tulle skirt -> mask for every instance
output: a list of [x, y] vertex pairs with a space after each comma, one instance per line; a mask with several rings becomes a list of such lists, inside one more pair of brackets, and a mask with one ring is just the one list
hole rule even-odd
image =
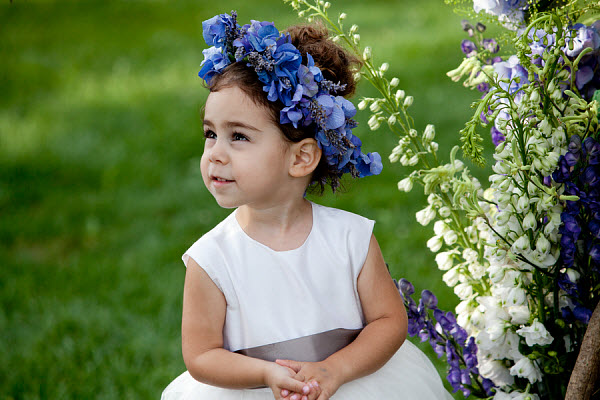
[[[438, 374], [433, 365], [423, 352], [407, 339], [393, 357], [381, 368], [372, 374], [344, 384], [330, 399], [335, 400], [376, 400], [391, 399], [414, 400], [452, 400], [452, 396], [446, 391]], [[273, 400], [274, 396], [269, 388], [249, 389], [226, 389], [208, 385], [197, 381], [186, 371], [169, 384], [162, 394], [161, 400]]]

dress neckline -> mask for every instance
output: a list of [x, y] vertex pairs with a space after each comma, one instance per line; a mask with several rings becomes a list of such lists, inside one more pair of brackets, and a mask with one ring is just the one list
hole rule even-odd
[[235, 226], [247, 240], [260, 246], [266, 249], [271, 252], [279, 254], [291, 253], [296, 252], [304, 248], [316, 229], [317, 220], [316, 215], [316, 211], [317, 205], [311, 201], [309, 201], [311, 206], [312, 220], [312, 224], [311, 229], [301, 245], [293, 249], [285, 250], [276, 250], [264, 244], [253, 238], [245, 232], [238, 221], [236, 216], [237, 212], [237, 208], [231, 215], [234, 221]]

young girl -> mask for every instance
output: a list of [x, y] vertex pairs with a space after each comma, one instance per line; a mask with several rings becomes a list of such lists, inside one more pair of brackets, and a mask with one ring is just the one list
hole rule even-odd
[[281, 35], [272, 23], [254, 21], [240, 28], [235, 13], [218, 15], [203, 23], [204, 37], [209, 46], [200, 73], [210, 90], [204, 113], [205, 148], [200, 165], [204, 183], [221, 207], [236, 209], [227, 218], [193, 244], [182, 257], [187, 269], [184, 290], [182, 332], [183, 358], [188, 369], [164, 390], [162, 400], [185, 399], [254, 400], [271, 399], [307, 400], [346, 399], [451, 399], [432, 364], [416, 347], [406, 340], [407, 319], [402, 300], [388, 272], [372, 230], [374, 222], [355, 214], [314, 204], [304, 197], [308, 187], [331, 185], [334, 190], [345, 172], [359, 178], [381, 172], [381, 159], [377, 153], [362, 154], [360, 140], [353, 135], [355, 107], [345, 97], [354, 93], [353, 73], [360, 62], [327, 38], [327, 31], [320, 26], [297, 26]]

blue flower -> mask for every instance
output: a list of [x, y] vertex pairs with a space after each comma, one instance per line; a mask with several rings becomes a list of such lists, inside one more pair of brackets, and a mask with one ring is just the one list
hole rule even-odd
[[[512, 95], [516, 92], [525, 84], [529, 83], [527, 70], [520, 64], [517, 56], [513, 55], [506, 61], [499, 62], [494, 64], [494, 69], [498, 75], [498, 80], [501, 80], [500, 85], [504, 90], [508, 90]], [[520, 102], [522, 95], [520, 91], [516, 96], [515, 101]], [[515, 81], [518, 77], [519, 82]], [[507, 81], [509, 82], [502, 82]]]
[[207, 45], [221, 48], [225, 46], [227, 39], [228, 32], [232, 32], [239, 28], [234, 17], [227, 14], [220, 14], [202, 22], [203, 33], [203, 37]]
[[263, 52], [268, 46], [276, 45], [280, 37], [279, 32], [272, 22], [263, 21], [263, 22], [252, 20], [251, 24], [247, 24], [242, 27], [242, 35], [233, 42], [233, 45], [237, 47], [243, 47], [248, 53], [252, 51]]
[[219, 49], [214, 46], [213, 47], [203, 50], [203, 54], [205, 58], [201, 64], [201, 68], [198, 74], [202, 79], [209, 83], [213, 76], [222, 72], [230, 63], [229, 59], [224, 56], [223, 52]]
[[364, 177], [373, 175], [377, 175], [381, 172], [383, 168], [381, 156], [376, 152], [364, 154], [358, 159], [356, 167], [359, 172], [359, 177]]

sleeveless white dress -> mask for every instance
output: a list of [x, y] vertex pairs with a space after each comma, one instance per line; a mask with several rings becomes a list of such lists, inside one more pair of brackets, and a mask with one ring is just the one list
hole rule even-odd
[[[275, 251], [249, 237], [238, 224], [235, 211], [191, 246], [182, 257], [186, 267], [190, 256], [204, 270], [223, 293], [227, 303], [226, 316], [223, 334], [225, 349], [252, 355], [252, 348], [262, 350], [275, 347], [273, 358], [292, 359], [295, 354], [311, 354], [306, 350], [286, 353], [286, 344], [312, 338], [327, 337], [327, 333], [356, 332], [364, 326], [364, 318], [357, 288], [357, 279], [367, 255], [374, 222], [358, 215], [312, 203], [313, 221], [312, 229], [304, 243], [298, 248], [287, 251]], [[387, 399], [420, 400], [453, 399], [445, 389], [435, 368], [424, 354], [407, 339], [394, 356], [381, 368], [374, 373], [347, 383], [340, 387], [331, 399], [358, 400], [374, 400]], [[211, 386], [197, 381], [186, 371], [169, 384], [162, 394], [161, 400], [272, 400], [273, 394], [269, 388], [247, 389], [228, 389]]]

